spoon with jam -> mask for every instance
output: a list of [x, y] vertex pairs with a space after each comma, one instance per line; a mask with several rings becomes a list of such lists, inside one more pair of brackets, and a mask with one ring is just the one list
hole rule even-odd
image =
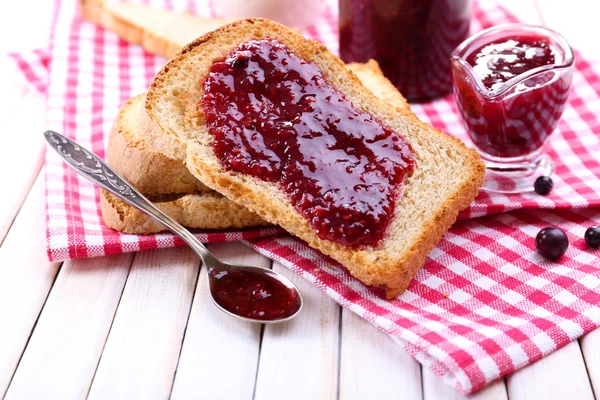
[[179, 237], [198, 254], [208, 272], [211, 300], [223, 311], [233, 316], [250, 322], [275, 323], [287, 321], [295, 317], [302, 308], [302, 298], [296, 286], [288, 279], [282, 275], [269, 269], [259, 267], [235, 265], [222, 262], [215, 256], [189, 231], [155, 206], [101, 159], [71, 140], [53, 131], [45, 131], [44, 136], [51, 148], [57, 152], [70, 167], [92, 182], [110, 192], [122, 200], [139, 209], [162, 224]]

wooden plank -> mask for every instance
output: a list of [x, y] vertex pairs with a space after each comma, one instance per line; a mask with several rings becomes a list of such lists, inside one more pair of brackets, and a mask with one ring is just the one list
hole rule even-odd
[[[38, 174], [43, 163], [43, 141], [41, 134], [45, 124], [46, 101], [43, 97], [27, 88], [24, 79], [13, 60], [7, 57], [0, 57], [0, 85], [2, 92], [0, 99], [0, 109], [2, 113], [3, 136], [0, 148], [0, 170], [4, 172], [2, 176], [4, 190], [10, 190], [11, 196], [0, 196], [0, 243], [1, 243]], [[34, 5], [17, 2], [10, 5], [10, 12], [0, 12], [0, 37], [11, 39], [0, 41], [0, 54], [33, 50], [48, 47], [53, 2], [43, 1], [36, 1]], [[32, 7], [37, 11], [33, 14]]]
[[597, 398], [600, 398], [600, 329], [596, 329], [580, 339], [581, 349], [585, 360], [587, 372], [594, 391]]
[[331, 299], [312, 284], [297, 275], [287, 268], [274, 261], [273, 269], [291, 279], [298, 287], [302, 294], [304, 302], [303, 311], [289, 323], [265, 326], [259, 361], [255, 396], [256, 400], [271, 399], [334, 399], [337, 394], [338, 372], [338, 354], [340, 307]]
[[423, 382], [424, 400], [508, 400], [505, 382], [501, 379], [493, 382], [481, 390], [469, 396], [464, 396], [443, 382], [441, 378], [436, 375], [430, 370], [425, 368], [422, 372], [423, 374]]
[[44, 399], [48, 398], [67, 399], [80, 399], [86, 396], [100, 357], [131, 265], [132, 254], [66, 261], [60, 271], [6, 395], [6, 399]]
[[[3, 92], [1, 106], [6, 112], [2, 122], [5, 133], [0, 148], [0, 171], [4, 171], [2, 175], [2, 182], [4, 189], [10, 191], [10, 195], [0, 196], [0, 244], [3, 241], [14, 219], [25, 199], [42, 166], [44, 158], [44, 147], [42, 133], [45, 123], [45, 100], [36, 94], [22, 89], [14, 82], [14, 70], [9, 74], [4, 73], [0, 68], [0, 87], [9, 89]], [[6, 81], [10, 79], [13, 80], [12, 84]]]
[[45, 218], [43, 174], [36, 181], [3, 244], [0, 248], [0, 318], [2, 322], [0, 346], [0, 399], [5, 392], [12, 377], [57, 273], [60, 263], [50, 263], [47, 258], [45, 243], [45, 226], [43, 222]]
[[518, 371], [507, 378], [508, 395], [511, 400], [542, 399], [572, 399], [585, 400], [594, 398], [578, 342], [574, 341], [529, 366]]
[[422, 399], [421, 367], [418, 362], [405, 351], [387, 335], [380, 331], [371, 324], [349, 310], [343, 309], [342, 314], [339, 396], [345, 400], [373, 398], [382, 399], [393, 399], [418, 400]]
[[164, 399], [169, 396], [196, 285], [200, 262], [197, 256], [188, 248], [171, 248], [137, 253], [131, 268], [113, 325], [89, 393], [89, 399], [129, 399], [133, 398], [154, 399]]
[[[251, 399], [254, 389], [260, 341], [261, 325], [248, 323], [229, 316], [215, 307], [209, 296], [206, 270], [202, 268], [193, 303], [174, 383], [171, 398], [175, 400], [201, 397], [208, 399]], [[268, 268], [272, 261], [240, 243], [222, 243], [209, 245], [209, 249], [218, 257], [227, 262], [237, 264], [259, 266]]]

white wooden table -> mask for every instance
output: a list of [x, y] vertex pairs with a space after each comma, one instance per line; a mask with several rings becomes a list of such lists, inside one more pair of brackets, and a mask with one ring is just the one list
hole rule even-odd
[[[216, 310], [206, 295], [206, 276], [196, 256], [186, 248], [173, 249], [57, 263], [48, 263], [45, 252], [44, 229], [43, 147], [41, 133], [44, 127], [44, 100], [26, 88], [10, 63], [0, 62], [0, 113], [3, 129], [0, 151], [0, 170], [3, 192], [0, 198], [0, 394], [8, 399], [33, 398], [161, 398], [353, 399], [457, 399], [462, 397], [421, 366], [385, 335], [329, 299], [326, 295], [275, 262], [272, 267], [292, 279], [303, 293], [307, 305], [299, 317], [287, 325], [263, 326], [241, 323]], [[536, 363], [494, 383], [472, 397], [480, 399], [594, 399], [594, 392], [600, 398], [600, 330], [596, 330]], [[526, 21], [545, 24], [564, 33], [571, 43], [590, 57], [600, 59], [598, 5], [594, 0], [503, 0], [504, 4]], [[51, 2], [3, 2], [0, 6], [0, 53], [46, 46]], [[225, 260], [269, 267], [272, 262], [239, 243], [211, 245], [210, 249]]]

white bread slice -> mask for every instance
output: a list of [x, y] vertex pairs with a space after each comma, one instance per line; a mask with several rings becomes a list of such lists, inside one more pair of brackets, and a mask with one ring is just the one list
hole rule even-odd
[[80, 9], [83, 16], [88, 20], [116, 33], [128, 42], [140, 45], [153, 54], [169, 58], [192, 40], [231, 21], [219, 18], [205, 18], [186, 12], [178, 12], [157, 8], [142, 4], [131, 3], [105, 2], [101, 0], [80, 0]]
[[[220, 28], [197, 39], [185, 47], [166, 64], [156, 76], [147, 94], [145, 110], [141, 115], [144, 137], [150, 146], [170, 157], [184, 161], [191, 172], [208, 186], [286, 230], [344, 265], [352, 275], [366, 284], [384, 287], [388, 297], [393, 298], [403, 292], [419, 268], [423, 266], [427, 255], [455, 220], [459, 211], [471, 203], [483, 182], [485, 167], [475, 151], [467, 148], [461, 141], [446, 135], [421, 122], [410, 112], [401, 112], [380, 100], [362, 85], [359, 79], [347, 69], [341, 60], [332, 54], [320, 43], [309, 40], [281, 25], [264, 19], [246, 19]], [[325, 77], [358, 108], [371, 114], [389, 128], [400, 134], [411, 144], [416, 160], [414, 172], [403, 183], [394, 214], [385, 239], [376, 247], [351, 248], [318, 237], [307, 220], [300, 215], [290, 203], [287, 196], [277, 185], [256, 179], [250, 176], [225, 170], [213, 152], [213, 138], [204, 124], [197, 105], [202, 96], [202, 84], [214, 62], [225, 58], [227, 54], [243, 42], [263, 38], [275, 39], [287, 46], [296, 55], [320, 67]]]
[[[107, 156], [110, 165], [143, 193], [155, 200], [160, 208], [183, 225], [192, 228], [219, 229], [262, 225], [266, 222], [237, 204], [230, 201], [216, 192], [210, 190], [193, 176], [181, 161], [169, 158], [149, 148], [143, 140], [139, 127], [139, 118], [145, 95], [139, 95], [125, 103], [119, 112], [110, 134]], [[146, 234], [163, 231], [165, 228], [140, 211], [106, 192], [101, 192], [101, 210], [105, 224], [111, 228], [125, 233]], [[355, 73], [367, 87], [383, 100], [401, 110], [409, 111], [409, 106], [405, 99], [384, 76], [378, 65], [373, 59], [366, 63], [351, 63], [346, 66]]]

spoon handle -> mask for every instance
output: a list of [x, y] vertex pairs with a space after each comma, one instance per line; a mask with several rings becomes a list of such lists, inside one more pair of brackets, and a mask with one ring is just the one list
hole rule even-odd
[[166, 227], [186, 242], [201, 258], [206, 267], [210, 268], [215, 263], [216, 259], [200, 241], [184, 227], [160, 210], [101, 159], [75, 142], [58, 133], [49, 130], [44, 132], [44, 136], [50, 147], [58, 153], [67, 164], [80, 174], [92, 182], [108, 191], [127, 203], [139, 209]]

